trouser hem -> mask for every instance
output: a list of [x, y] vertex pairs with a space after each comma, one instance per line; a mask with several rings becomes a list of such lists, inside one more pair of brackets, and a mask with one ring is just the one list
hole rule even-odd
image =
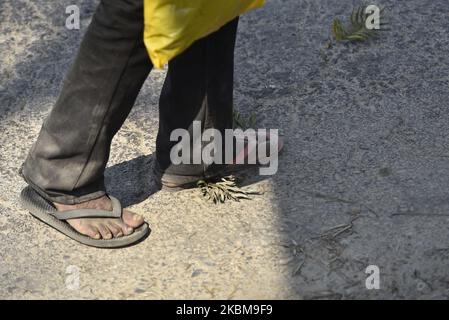
[[19, 171], [19, 175], [24, 179], [27, 184], [31, 187], [40, 195], [45, 199], [53, 203], [57, 203], [69, 205], [73, 205], [78, 204], [100, 198], [107, 194], [103, 181], [98, 182], [90, 185], [86, 187], [76, 190], [76, 192], [69, 192], [53, 190], [47, 192], [39, 187], [24, 175], [21, 168]]

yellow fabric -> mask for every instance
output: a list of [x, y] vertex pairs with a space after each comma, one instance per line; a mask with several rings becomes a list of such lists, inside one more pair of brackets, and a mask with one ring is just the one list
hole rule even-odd
[[156, 68], [162, 68], [166, 63], [189, 47], [195, 41], [215, 31], [236, 17], [250, 10], [262, 6], [265, 0], [144, 0], [144, 42], [153, 63]]

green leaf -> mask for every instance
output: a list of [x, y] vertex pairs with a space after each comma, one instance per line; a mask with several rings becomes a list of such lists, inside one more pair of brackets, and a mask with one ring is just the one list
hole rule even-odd
[[353, 8], [349, 18], [349, 26], [347, 27], [344, 26], [339, 19], [335, 18], [332, 25], [332, 33], [336, 41], [364, 41], [378, 36], [379, 31], [389, 30], [385, 26], [389, 24], [384, 21], [383, 14], [385, 7], [380, 9], [380, 13], [382, 17], [380, 24], [380, 29], [366, 29], [366, 21], [369, 15], [365, 13], [367, 6], [365, 5]]
[[246, 130], [251, 128], [255, 128], [257, 120], [256, 118], [256, 114], [252, 113], [248, 119], [243, 118], [241, 114], [237, 111], [233, 111], [233, 118], [234, 128], [239, 128], [243, 130]]

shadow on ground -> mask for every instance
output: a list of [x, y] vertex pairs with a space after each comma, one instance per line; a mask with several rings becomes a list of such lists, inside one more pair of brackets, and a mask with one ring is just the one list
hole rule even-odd
[[[332, 18], [348, 16], [358, 1], [328, 1], [269, 2], [265, 11], [247, 21], [241, 35], [242, 48], [237, 67], [239, 76], [246, 75], [237, 88], [239, 99], [261, 117], [262, 126], [280, 128], [287, 138], [286, 151], [280, 162], [280, 171], [273, 178], [273, 189], [279, 212], [278, 228], [283, 237], [281, 245], [288, 270], [285, 274], [286, 285], [292, 288], [292, 296], [306, 298], [448, 298], [447, 248], [449, 244], [447, 229], [449, 214], [449, 164], [447, 154], [448, 116], [441, 102], [448, 100], [449, 56], [443, 52], [449, 48], [449, 38], [444, 26], [444, 15], [439, 7], [449, 8], [447, 2], [384, 1], [379, 4], [387, 6], [391, 30], [379, 39], [363, 43], [327, 45]], [[380, 268], [381, 290], [367, 290], [365, 270], [371, 264]]]

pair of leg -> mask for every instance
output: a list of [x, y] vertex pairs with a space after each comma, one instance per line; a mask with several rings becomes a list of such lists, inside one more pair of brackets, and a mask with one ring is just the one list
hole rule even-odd
[[[106, 194], [103, 175], [108, 159], [112, 138], [120, 128], [128, 115], [143, 83], [153, 67], [143, 44], [143, 0], [121, 0], [113, 1], [103, 0], [99, 5], [84, 38], [74, 63], [65, 80], [58, 100], [42, 127], [40, 134], [22, 167], [22, 175], [28, 184], [43, 197], [54, 204], [60, 212], [77, 207], [111, 210], [110, 200]], [[171, 166], [169, 154], [174, 142], [169, 141], [170, 133], [177, 128], [190, 129], [193, 120], [201, 120], [204, 126], [217, 128], [221, 131], [232, 126], [233, 59], [237, 20], [234, 20], [216, 32], [196, 42], [185, 52], [170, 62], [167, 76], [160, 98], [160, 118], [156, 149], [157, 166], [165, 172], [189, 175], [201, 174], [205, 169], [203, 165]], [[142, 217], [126, 211], [121, 219], [72, 219], [67, 221], [79, 232], [95, 238], [108, 238], [130, 233], [143, 222]]]

